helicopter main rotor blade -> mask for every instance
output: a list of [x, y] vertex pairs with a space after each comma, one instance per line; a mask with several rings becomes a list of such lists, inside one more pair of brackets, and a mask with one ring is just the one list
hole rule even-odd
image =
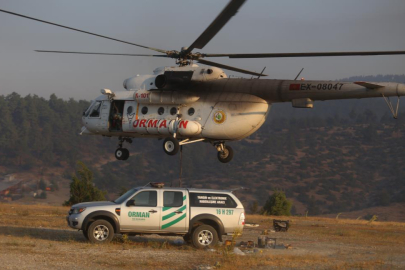
[[49, 53], [54, 53], [73, 54], [78, 54], [97, 55], [105, 55], [124, 56], [137, 56], [156, 57], [163, 57], [167, 58], [170, 56], [164, 55], [156, 55], [138, 54], [129, 54], [111, 53], [104, 53], [86, 52], [82, 52], [64, 51], [57, 51], [39, 50], [35, 50], [36, 52]]
[[243, 54], [202, 54], [202, 57], [219, 57], [240, 58], [283, 58], [306, 57], [323, 57], [346, 56], [360, 56], [393, 55], [405, 55], [405, 51], [369, 51], [367, 52], [323, 52], [301, 53], [265, 53]]
[[167, 53], [165, 52], [167, 51], [159, 49], [151, 47], [144, 46], [142, 45], [129, 42], [109, 37], [97, 34], [82, 30], [62, 25], [43, 20], [38, 19], [20, 14], [0, 9], [0, 13], [1, 12], [17, 16], [36, 21], [56, 26], [83, 33], [103, 38], [124, 43], [131, 45], [148, 49], [163, 53]]
[[265, 74], [259, 73], [251, 71], [238, 68], [222, 64], [214, 62], [201, 59], [196, 60], [200, 63], [217, 67], [229, 70], [246, 74], [257, 76], [268, 76]]
[[238, 9], [243, 5], [246, 0], [231, 0], [228, 4], [223, 10], [216, 18], [206, 29], [194, 42], [194, 43], [190, 45], [186, 51], [186, 54], [190, 52], [195, 48], [201, 49], [216, 35], [231, 18], [233, 16], [237, 13]]

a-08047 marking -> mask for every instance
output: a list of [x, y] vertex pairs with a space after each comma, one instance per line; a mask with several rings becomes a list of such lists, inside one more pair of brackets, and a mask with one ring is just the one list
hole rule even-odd
[[317, 90], [341, 90], [344, 84], [340, 83], [331, 84], [333, 83], [328, 84], [322, 83], [324, 84], [314, 84], [308, 83], [310, 84], [290, 84], [289, 90], [294, 91], [298, 91]]
[[217, 214], [220, 215], [233, 215], [234, 210], [224, 209], [216, 209]]

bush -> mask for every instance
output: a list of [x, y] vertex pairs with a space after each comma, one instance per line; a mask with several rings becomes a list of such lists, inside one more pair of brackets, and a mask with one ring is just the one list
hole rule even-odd
[[292, 202], [286, 199], [285, 193], [281, 191], [275, 191], [268, 199], [263, 207], [263, 214], [267, 215], [284, 216], [289, 216], [291, 215], [290, 211], [292, 206]]

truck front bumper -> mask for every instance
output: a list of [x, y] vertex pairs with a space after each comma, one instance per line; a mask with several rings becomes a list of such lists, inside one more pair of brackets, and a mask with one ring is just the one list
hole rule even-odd
[[82, 221], [78, 216], [78, 215], [73, 214], [71, 215], [66, 216], [66, 219], [69, 227], [80, 230], [82, 226]]

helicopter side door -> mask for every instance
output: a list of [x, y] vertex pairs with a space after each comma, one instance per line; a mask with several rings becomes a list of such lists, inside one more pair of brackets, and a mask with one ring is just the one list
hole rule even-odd
[[101, 108], [101, 121], [99, 122], [99, 126], [102, 131], [108, 131], [109, 123], [108, 124], [109, 118], [109, 113], [111, 104], [109, 100], [105, 100], [107, 101], [103, 101]]
[[134, 132], [133, 125], [133, 123], [136, 119], [137, 121], [138, 116], [137, 114], [139, 109], [138, 104], [136, 101], [126, 101], [125, 104], [123, 111], [122, 124], [122, 128], [124, 132]]

